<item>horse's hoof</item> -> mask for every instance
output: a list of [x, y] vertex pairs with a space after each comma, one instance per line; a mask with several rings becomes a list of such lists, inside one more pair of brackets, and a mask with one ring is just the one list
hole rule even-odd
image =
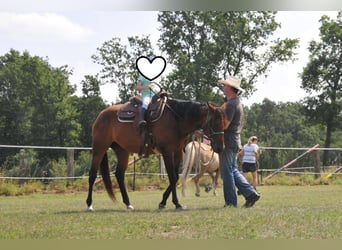
[[134, 207], [132, 205], [128, 205], [127, 208], [129, 210], [134, 210]]
[[91, 205], [87, 207], [87, 211], [89, 212], [93, 212], [94, 211], [92, 205]]
[[199, 193], [195, 193], [196, 198], [197, 197], [200, 197], [200, 194]]
[[159, 205], [159, 209], [164, 209], [165, 207], [165, 205], [160, 203]]

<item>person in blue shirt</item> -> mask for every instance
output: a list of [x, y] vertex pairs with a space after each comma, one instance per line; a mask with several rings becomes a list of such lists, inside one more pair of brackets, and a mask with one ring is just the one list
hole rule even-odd
[[140, 92], [141, 96], [142, 104], [139, 114], [139, 121], [138, 125], [140, 132], [145, 125], [146, 125], [145, 116], [146, 111], [151, 100], [154, 94], [152, 90], [151, 89], [153, 83], [150, 83], [152, 82], [144, 77], [145, 76], [140, 75], [138, 78], [137, 83], [136, 90]]

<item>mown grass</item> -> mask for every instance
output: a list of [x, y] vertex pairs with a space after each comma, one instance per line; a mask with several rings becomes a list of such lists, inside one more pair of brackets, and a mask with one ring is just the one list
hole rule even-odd
[[86, 192], [59, 194], [36, 194], [20, 196], [0, 196], [1, 221], [0, 226], [0, 239], [342, 239], [341, 227], [342, 223], [341, 209], [342, 205], [342, 185], [288, 186], [259, 186], [262, 197], [252, 209], [241, 208], [245, 200], [239, 195], [239, 208], [223, 208], [223, 199], [222, 188], [218, 189], [218, 196], [203, 192], [201, 197], [195, 197], [192, 185], [188, 185], [187, 197], [179, 197], [181, 204], [186, 207], [186, 211], [176, 212], [170, 198], [165, 210], [157, 209], [163, 190], [130, 192], [129, 194], [135, 210], [131, 211], [126, 210], [118, 193], [118, 202], [114, 203], [109, 199], [105, 192], [94, 192], [94, 212], [86, 212]]

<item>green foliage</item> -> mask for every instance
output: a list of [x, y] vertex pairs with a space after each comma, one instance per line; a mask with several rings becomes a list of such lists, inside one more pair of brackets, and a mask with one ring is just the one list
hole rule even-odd
[[[313, 124], [308, 124], [305, 118], [302, 114], [302, 107], [301, 103], [281, 103], [277, 104], [265, 98], [261, 104], [254, 104], [250, 107], [245, 107], [245, 113], [244, 128], [241, 135], [242, 143], [245, 144], [250, 136], [255, 135], [258, 137], [258, 145], [261, 147], [289, 147], [308, 148], [318, 143], [322, 145], [324, 134], [320, 126]], [[263, 150], [262, 148], [259, 162], [260, 164], [260, 168], [279, 168], [292, 160], [302, 153], [304, 153], [296, 150]], [[305, 157], [305, 160], [299, 160], [296, 164], [297, 167], [302, 166], [314, 166], [313, 158], [309, 155]]]
[[[80, 130], [80, 125], [76, 119], [76, 110], [71, 104], [69, 96], [74, 93], [74, 89], [70, 84], [68, 78], [71, 73], [66, 66], [55, 68], [50, 65], [47, 60], [36, 56], [32, 56], [26, 51], [21, 54], [11, 48], [10, 52], [0, 57], [0, 130], [3, 131], [0, 135], [0, 140], [3, 144], [18, 145], [60, 145], [58, 146], [79, 145], [78, 135]], [[56, 152], [45, 151], [38, 156], [44, 159], [52, 157], [56, 157]], [[3, 163], [7, 156], [13, 153], [14, 150], [8, 150], [6, 154], [1, 154], [0, 159], [0, 163]]]
[[50, 164], [49, 173], [51, 177], [66, 177], [67, 175], [67, 163], [65, 158], [59, 158], [58, 160], [54, 160], [50, 162]]
[[12, 183], [0, 182], [0, 195], [3, 196], [14, 196], [19, 194], [19, 189], [18, 185]]
[[265, 181], [264, 185], [276, 185], [293, 186], [312, 185], [317, 185], [322, 184], [319, 178], [314, 178], [314, 176], [310, 174], [306, 174], [294, 175], [287, 175], [284, 173], [280, 173]]
[[123, 42], [118, 38], [114, 38], [103, 43], [101, 47], [97, 48], [97, 53], [92, 56], [94, 62], [103, 66], [100, 77], [106, 81], [115, 85], [118, 90], [120, 100], [116, 101], [126, 102], [131, 96], [135, 95], [136, 80], [138, 77], [138, 73], [136, 69], [136, 61], [138, 57], [143, 55], [147, 56], [155, 54], [150, 41], [149, 36], [145, 36], [139, 37], [135, 36], [133, 37], [127, 37], [128, 43]]
[[41, 165], [41, 163], [38, 157], [38, 153], [36, 150], [30, 149], [24, 149], [26, 150], [22, 150], [24, 160], [23, 163], [24, 164], [23, 169], [24, 172], [20, 172], [20, 153], [17, 153], [13, 155], [8, 156], [2, 165], [0, 169], [1, 172], [6, 174], [6, 176], [13, 177], [17, 177], [21, 174], [28, 177], [32, 177], [43, 176], [43, 172], [46, 171], [45, 164]]
[[24, 183], [25, 184], [21, 186], [21, 191], [22, 189], [23, 194], [28, 195], [28, 194], [41, 193], [44, 189], [43, 183], [39, 181], [32, 181], [28, 182]]
[[[54, 146], [91, 146], [91, 126], [99, 112], [106, 107], [103, 100], [100, 96], [100, 82], [97, 77], [87, 75], [82, 83], [84, 97], [73, 96], [75, 88], [70, 85], [68, 78], [71, 73], [66, 66], [55, 68], [50, 65], [47, 60], [36, 56], [32, 56], [26, 51], [22, 53], [11, 49], [10, 52], [0, 57], [0, 140], [2, 144], [17, 145]], [[25, 150], [25, 176], [41, 177], [47, 173], [53, 164], [53, 172], [62, 172], [62, 165], [58, 171], [56, 166], [60, 164], [58, 159], [65, 156], [65, 150]], [[19, 176], [19, 158], [18, 149], [6, 149], [1, 149], [0, 160], [0, 171], [12, 176]]]
[[[135, 164], [136, 166], [136, 170], [137, 172], [148, 173], [154, 173], [158, 174], [159, 172], [159, 161], [160, 155], [152, 155], [148, 158], [144, 158], [139, 161]], [[133, 171], [133, 170], [132, 166], [130, 170]]]
[[32, 181], [26, 182], [22, 185], [19, 185], [17, 181], [1, 181], [0, 179], [0, 196], [13, 196], [24, 195], [28, 195], [36, 193], [41, 193], [43, 189], [43, 184], [40, 182], [36, 181]]
[[[335, 21], [326, 16], [322, 16], [320, 20], [321, 24], [320, 31], [320, 41], [311, 40], [309, 48], [310, 56], [309, 61], [301, 74], [302, 82], [302, 88], [309, 94], [304, 101], [304, 111], [311, 123], [315, 122], [326, 127], [326, 133], [324, 147], [329, 148], [333, 139], [332, 133], [340, 129], [342, 122], [342, 73], [341, 75], [342, 62], [341, 58], [342, 52], [342, 12], [340, 11]], [[329, 151], [326, 151], [323, 157], [323, 164], [327, 165]]]
[[100, 96], [100, 81], [97, 76], [86, 75], [84, 80], [81, 81], [83, 96], [81, 97], [72, 96], [72, 105], [76, 108], [78, 115], [78, 121], [82, 126], [79, 136], [81, 145], [89, 147], [91, 146], [91, 138], [92, 126], [97, 116], [106, 106], [103, 100]]
[[79, 176], [88, 175], [91, 165], [91, 152], [87, 151], [83, 151], [78, 154], [77, 158], [74, 163], [74, 174], [75, 176]]
[[[293, 51], [298, 45], [298, 40], [285, 38], [284, 40], [276, 39], [272, 41], [271, 37], [280, 26], [275, 20], [275, 12], [218, 12], [208, 11], [202, 12], [194, 11], [159, 12], [158, 20], [161, 25], [161, 34], [158, 45], [161, 51], [166, 53], [167, 61], [173, 70], [163, 80], [162, 86], [175, 98], [208, 101], [221, 104], [222, 98], [217, 87], [217, 78], [225, 78], [228, 74], [243, 77], [243, 86], [247, 91], [246, 96], [250, 95], [255, 89], [254, 85], [258, 77], [267, 73], [272, 63], [284, 61], [293, 60], [295, 55]], [[119, 102], [125, 102], [136, 93], [135, 89], [138, 73], [135, 67], [136, 60], [139, 56], [155, 54], [149, 36], [135, 37], [127, 37], [128, 43], [116, 37], [103, 43], [97, 50], [96, 54], [92, 56], [94, 62], [103, 66], [100, 73], [101, 79], [116, 85], [119, 92]]]
[[56, 193], [65, 193], [67, 190], [67, 185], [68, 185], [67, 181], [62, 181], [58, 180], [56, 181], [52, 181], [49, 185], [50, 190], [51, 190]]
[[298, 39], [271, 40], [271, 36], [281, 25], [275, 22], [275, 12], [260, 12], [250, 11], [246, 12], [192, 11], [178, 11], [174, 12], [161, 12], [157, 18], [161, 25], [160, 49], [168, 55], [168, 61], [175, 65], [174, 69], [168, 77], [167, 88], [175, 98], [192, 99], [206, 101], [212, 101], [222, 104], [222, 99], [216, 88], [218, 78], [225, 78], [229, 75], [240, 76], [243, 80], [242, 85], [246, 90], [246, 97], [256, 91], [254, 86], [258, 77], [266, 74], [274, 62], [293, 60], [295, 55], [293, 51], [298, 45]]

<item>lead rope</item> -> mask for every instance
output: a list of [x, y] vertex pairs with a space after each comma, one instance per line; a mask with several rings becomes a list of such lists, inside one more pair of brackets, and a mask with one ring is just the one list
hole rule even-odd
[[[202, 143], [200, 138], [197, 137], [196, 140], [193, 136], [192, 141], [192, 146], [191, 151], [194, 147], [196, 152], [197, 151], [198, 151], [196, 165], [197, 168], [194, 169], [199, 171], [198, 172], [201, 172], [201, 168], [202, 166], [205, 167], [212, 163], [212, 162], [214, 158], [214, 152], [211, 148], [212, 153], [211, 157], [208, 162], [203, 162], [201, 159], [201, 149], [206, 150], [202, 148], [201, 143]], [[196, 150], [195, 145], [195, 140], [199, 143], [199, 147], [198, 150]], [[203, 139], [203, 135], [202, 133], [202, 137]], [[197, 173], [195, 170], [196, 174], [198, 174]]]

